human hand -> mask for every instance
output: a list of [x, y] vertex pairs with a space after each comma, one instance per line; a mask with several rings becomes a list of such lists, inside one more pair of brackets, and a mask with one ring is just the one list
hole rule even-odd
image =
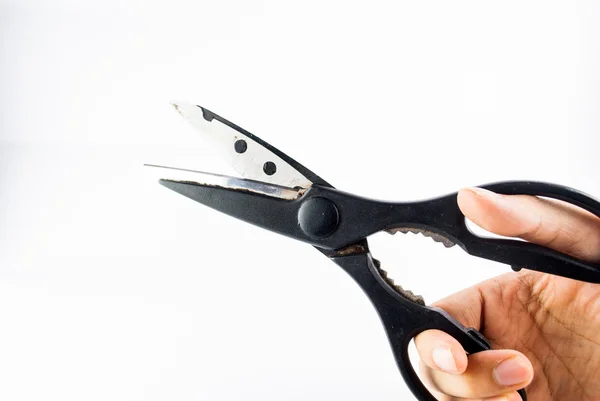
[[[425, 331], [414, 338], [421, 360], [420, 371], [426, 385], [438, 400], [466, 400], [521, 401], [516, 390], [527, 386], [529, 401], [600, 401], [600, 286], [526, 270], [499, 276], [457, 293], [434, 304], [443, 309], [467, 327], [475, 327], [490, 341], [493, 349], [467, 356], [460, 343], [446, 333], [436, 330]], [[460, 209], [469, 219], [490, 232], [505, 236], [516, 237], [551, 248], [590, 262], [600, 262], [600, 219], [589, 212], [561, 202], [522, 195], [499, 195], [483, 189], [473, 188], [459, 191], [458, 202]]]

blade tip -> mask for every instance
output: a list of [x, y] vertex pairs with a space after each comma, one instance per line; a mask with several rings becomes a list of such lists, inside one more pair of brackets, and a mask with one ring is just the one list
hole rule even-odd
[[181, 101], [171, 101], [170, 103], [179, 114], [182, 114], [182, 108], [188, 107], [191, 106], [187, 103], [189, 102]]
[[158, 183], [162, 186], [175, 191], [177, 192], [175, 188], [177, 187], [177, 184], [182, 184], [178, 182], [170, 179], [163, 178], [159, 178], [158, 181]]
[[169, 103], [174, 107], [177, 109], [179, 108], [196, 107], [200, 107], [190, 102], [182, 100], [171, 100]]
[[[200, 105], [193, 104], [189, 102], [183, 101], [171, 101], [170, 103], [181, 116], [191, 121], [195, 121], [199, 120], [199, 115], [201, 115], [204, 120], [208, 121], [212, 121], [213, 115]], [[201, 114], [198, 113], [199, 110]]]

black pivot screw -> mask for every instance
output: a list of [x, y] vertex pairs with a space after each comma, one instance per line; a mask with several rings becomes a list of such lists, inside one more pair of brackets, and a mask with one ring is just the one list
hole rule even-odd
[[334, 203], [327, 199], [321, 197], [317, 197], [307, 200], [300, 208], [298, 214], [298, 222], [302, 231], [312, 238], [324, 238], [330, 235], [337, 229], [339, 222], [339, 213], [337, 208]]
[[241, 154], [247, 151], [247, 144], [245, 140], [241, 139], [238, 139], [234, 144], [234, 148], [237, 153]]
[[270, 176], [276, 173], [276, 164], [270, 161], [266, 161], [268, 162], [264, 163], [263, 168], [264, 173]]

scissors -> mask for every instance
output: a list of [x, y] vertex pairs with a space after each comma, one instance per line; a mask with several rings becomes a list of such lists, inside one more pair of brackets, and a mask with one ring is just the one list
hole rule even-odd
[[[177, 168], [149, 165], [160, 170], [160, 184], [195, 201], [236, 218], [311, 245], [349, 274], [368, 296], [383, 323], [399, 371], [415, 397], [421, 401], [437, 401], [418, 377], [409, 359], [408, 348], [410, 341], [418, 334], [429, 329], [442, 330], [457, 339], [469, 354], [491, 349], [489, 341], [475, 329], [465, 327], [442, 309], [427, 306], [422, 298], [394, 283], [369, 251], [367, 237], [377, 232], [419, 232], [449, 247], [456, 244], [471, 255], [510, 265], [513, 270], [529, 269], [582, 281], [600, 284], [600, 264], [592, 264], [539, 245], [512, 239], [483, 238], [471, 233], [457, 204], [457, 193], [420, 201], [397, 203], [369, 199], [338, 190], [326, 181], [273, 146], [233, 123], [203, 107], [182, 102], [172, 103], [177, 110], [224, 158], [240, 174], [241, 178]], [[558, 199], [580, 207], [600, 217], [600, 202], [575, 189], [549, 183], [526, 181], [512, 181], [484, 185], [480, 187], [502, 194], [524, 194]], [[527, 400], [525, 388], [518, 391], [523, 400]]]

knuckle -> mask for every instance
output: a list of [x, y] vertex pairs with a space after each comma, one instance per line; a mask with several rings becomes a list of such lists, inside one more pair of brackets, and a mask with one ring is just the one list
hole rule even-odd
[[528, 241], [532, 241], [539, 237], [543, 227], [544, 227], [543, 219], [541, 215], [539, 215], [536, 224], [528, 228], [522, 233], [518, 236]]

